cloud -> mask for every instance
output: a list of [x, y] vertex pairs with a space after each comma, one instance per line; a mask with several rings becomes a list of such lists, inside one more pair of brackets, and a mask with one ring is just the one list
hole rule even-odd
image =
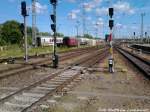
[[104, 19], [99, 17], [98, 20], [100, 22], [104, 21], [102, 20]]
[[89, 16], [85, 18], [87, 19], [85, 20], [91, 21], [93, 19]]
[[118, 1], [120, 2], [115, 3], [113, 6], [115, 10], [116, 11], [121, 13], [134, 14], [135, 12], [136, 11], [132, 8], [131, 7], [129, 3], [127, 2], [122, 2]]
[[92, 5], [96, 7], [97, 6], [101, 5], [101, 4], [103, 0], [93, 0], [93, 2], [91, 2]]
[[89, 2], [84, 2], [81, 4], [85, 11], [88, 12], [92, 11], [92, 10], [101, 4], [102, 0], [92, 0]]
[[97, 21], [93, 21], [92, 23], [94, 28], [97, 28], [103, 26], [101, 25], [105, 25], [104, 24], [103, 18], [98, 18]]
[[83, 3], [83, 7], [86, 12], [90, 12], [93, 8], [94, 6], [92, 4], [88, 3]]
[[140, 28], [136, 26], [134, 26], [129, 27], [133, 30], [138, 30]]
[[124, 26], [122, 24], [118, 23], [115, 25], [117, 28], [122, 28]]
[[[37, 14], [45, 14], [43, 13], [47, 12], [48, 8], [47, 5], [42, 5], [41, 3], [37, 2], [35, 4], [35, 9]], [[32, 5], [28, 6], [27, 5], [27, 9], [30, 11], [32, 11]]]
[[95, 23], [99, 26], [100, 26], [104, 24], [103, 19], [102, 18], [98, 18], [97, 22]]
[[36, 13], [41, 14], [43, 14], [46, 10], [47, 12], [48, 7], [47, 9], [47, 5], [43, 5], [38, 2], [36, 2], [35, 5], [36, 9]]
[[75, 3], [77, 1], [75, 0], [67, 0], [68, 2]]
[[95, 10], [97, 15], [103, 15], [108, 13], [108, 8], [104, 7], [100, 8], [96, 8], [96, 10]]
[[81, 12], [80, 11], [78, 8], [77, 10], [73, 10], [68, 14], [68, 18], [72, 20], [77, 18], [77, 14]]

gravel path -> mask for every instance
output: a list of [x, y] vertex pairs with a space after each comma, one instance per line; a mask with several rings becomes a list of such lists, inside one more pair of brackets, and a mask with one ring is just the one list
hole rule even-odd
[[105, 72], [98, 72], [100, 71], [95, 72], [87, 71], [83, 74], [85, 74], [84, 78], [80, 83], [76, 84], [72, 90], [73, 91], [68, 91], [68, 94], [63, 96], [60, 95], [59, 97], [54, 96], [50, 98], [46, 101], [39, 105], [37, 109], [36, 108], [34, 112], [123, 112], [149, 112], [150, 110], [150, 82], [130, 63], [119, 54], [115, 52], [114, 57], [115, 55], [115, 73], [111, 74], [106, 71], [107, 63], [107, 59], [103, 60], [96, 66], [100, 69], [105, 68]]

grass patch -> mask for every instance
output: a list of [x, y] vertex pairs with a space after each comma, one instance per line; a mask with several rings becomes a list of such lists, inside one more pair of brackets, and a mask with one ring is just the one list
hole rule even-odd
[[[24, 55], [24, 48], [20, 47], [17, 45], [10, 45], [4, 48], [5, 49], [0, 49], [0, 58], [17, 57], [23, 57]], [[46, 47], [39, 47], [33, 48], [29, 47], [28, 52], [31, 57], [31, 55], [40, 54], [49, 53], [53, 52], [53, 46], [48, 46]], [[64, 47], [57, 47], [57, 52], [64, 51], [68, 51], [73, 49], [77, 49], [79, 47], [70, 47], [72, 48]], [[80, 48], [84, 48], [88, 46], [80, 46]]]

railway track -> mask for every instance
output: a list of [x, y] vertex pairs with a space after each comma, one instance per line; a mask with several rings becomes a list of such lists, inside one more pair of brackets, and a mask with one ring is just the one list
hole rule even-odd
[[150, 62], [146, 60], [144, 60], [144, 59], [137, 56], [125, 50], [118, 47], [116, 49], [125, 57], [131, 62], [141, 71], [142, 71], [147, 78], [150, 79]]
[[[42, 101], [49, 96], [50, 96], [56, 93], [57, 92], [62, 91], [62, 89], [66, 87], [75, 80], [79, 79], [83, 76], [80, 75], [83, 73], [82, 71], [91, 66], [95, 64], [100, 60], [101, 60], [107, 56], [108, 52], [103, 52], [106, 50], [103, 50], [99, 52], [96, 51], [90, 55], [89, 54], [86, 58], [78, 60], [78, 62], [74, 63], [73, 63], [69, 66], [65, 68], [64, 69], [51, 74], [43, 79], [36, 82], [26, 87], [19, 89], [8, 95], [0, 99], [0, 112], [25, 112], [31, 108], [33, 106], [39, 102]], [[83, 67], [76, 66], [74, 65], [79, 65]], [[7, 88], [6, 86], [5, 88]]]
[[[52, 63], [52, 59], [51, 61], [49, 56], [48, 58], [44, 59], [41, 60], [30, 64], [25, 64], [24, 66], [24, 64], [18, 67], [19, 66], [10, 69], [2, 70], [0, 72], [1, 72], [0, 77], [0, 79], [3, 79], [11, 76], [16, 75], [22, 72], [24, 72], [28, 70], [33, 70], [36, 66], [40, 66], [50, 64]], [[81, 49], [70, 52], [68, 52], [60, 57], [60, 61], [62, 61], [73, 58], [74, 57], [78, 56], [82, 54], [87, 53], [91, 51], [98, 49], [96, 48], [89, 48], [87, 49]]]
[[139, 51], [146, 54], [150, 54], [150, 51], [148, 46], [138, 45], [134, 44], [130, 46], [132, 49]]
[[135, 48], [131, 46], [128, 46], [128, 48], [135, 50], [138, 52], [141, 52], [145, 54], [150, 54], [150, 52], [142, 50], [142, 49]]

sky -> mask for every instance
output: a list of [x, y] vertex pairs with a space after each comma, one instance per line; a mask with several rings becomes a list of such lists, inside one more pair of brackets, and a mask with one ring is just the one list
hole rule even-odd
[[[57, 31], [62, 33], [67, 36], [73, 36], [77, 35], [77, 27], [79, 31], [79, 35], [82, 35], [83, 33], [84, 32], [100, 38], [103, 38], [105, 34], [109, 33], [108, 21], [109, 21], [108, 10], [109, 6], [114, 8], [114, 17], [113, 15], [114, 23], [114, 33], [116, 37], [129, 36], [133, 36], [133, 32], [135, 32], [137, 36], [140, 35], [141, 27], [141, 14], [144, 13], [144, 32], [148, 32], [149, 35], [150, 33], [150, 0], [58, 0], [57, 9]], [[36, 21], [36, 25], [41, 32], [48, 32], [52, 33], [51, 28], [50, 30], [50, 25], [52, 22], [50, 19], [50, 15], [52, 12], [52, 7], [49, 1], [51, 0], [36, 0], [36, 14], [37, 12]], [[0, 24], [1, 24], [8, 20], [16, 20], [20, 22], [23, 22], [23, 18], [21, 15], [21, 7], [20, 5], [22, 0], [0, 0]], [[27, 4], [29, 15], [27, 18], [27, 24], [32, 27], [32, 10], [31, 8], [32, 4], [32, 0], [25, 0]]]

